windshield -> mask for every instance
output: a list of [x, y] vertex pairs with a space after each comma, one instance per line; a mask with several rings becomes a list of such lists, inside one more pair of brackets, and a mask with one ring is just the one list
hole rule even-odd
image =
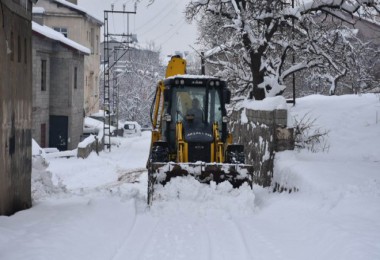
[[186, 87], [173, 88], [172, 97], [173, 104], [172, 102], [171, 112], [172, 118], [175, 118], [175, 121], [188, 121], [190, 120], [204, 124], [212, 124], [216, 121], [221, 127], [222, 121], [222, 115], [220, 98], [219, 91], [213, 88], [209, 89], [208, 94], [206, 88], [196, 87], [188, 87], [184, 86]]

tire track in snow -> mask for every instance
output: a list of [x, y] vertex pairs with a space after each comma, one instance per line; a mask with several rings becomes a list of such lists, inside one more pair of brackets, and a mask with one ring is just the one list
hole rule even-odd
[[117, 247], [116, 251], [112, 257], [111, 256], [111, 260], [113, 260], [117, 257], [121, 250], [124, 246], [126, 242], [130, 236], [131, 232], [135, 226], [136, 222], [136, 217], [137, 219], [136, 212], [136, 203], [134, 199], [133, 201], [133, 217], [132, 224], [129, 226], [128, 231], [123, 239], [119, 244]]
[[243, 244], [246, 252], [246, 254], [248, 257], [248, 259], [254, 259], [253, 255], [247, 243], [246, 237], [243, 235], [243, 231], [240, 225], [241, 224], [237, 222], [235, 218], [231, 216], [231, 222], [236, 228], [235, 230], [239, 237], [242, 242], [241, 244]]
[[[245, 259], [250, 260], [255, 258], [251, 254], [246, 243], [243, 236], [232, 219], [229, 217], [226, 219], [217, 219], [213, 221], [211, 219], [212, 226], [209, 219], [204, 225], [207, 231], [210, 243], [210, 255], [209, 259], [213, 260], [228, 259]], [[210, 226], [215, 228], [211, 229]]]
[[[268, 252], [273, 252], [273, 254], [270, 259], [285, 260], [289, 259], [285, 257], [284, 256], [282, 252], [281, 254], [281, 251], [271, 242], [258, 230], [251, 225], [249, 225], [250, 233], [253, 237], [247, 237], [244, 233], [242, 226], [242, 224], [235, 219], [233, 219], [233, 223], [234, 222], [242, 237], [242, 238], [251, 258], [249, 259], [254, 259], [258, 257], [256, 252], [252, 255], [251, 251], [258, 251], [254, 249], [259, 247], [260, 251], [266, 252], [264, 253], [265, 257], [268, 257]], [[247, 241], [251, 241], [253, 246], [254, 247], [249, 247], [247, 243]], [[257, 258], [260, 259], [264, 259], [262, 258]], [[255, 257], [251, 256], [255, 255]]]
[[[151, 242], [153, 235], [156, 231], [159, 225], [159, 221], [149, 221], [141, 220], [144, 216], [140, 216], [137, 220], [132, 228], [128, 233], [126, 237], [122, 242], [122, 244], [111, 260], [118, 260], [118, 259], [122, 260], [129, 259], [127, 260], [141, 259], [144, 252], [148, 250], [149, 246], [148, 246]], [[141, 232], [148, 230], [150, 232]], [[139, 223], [144, 226], [142, 228]]]
[[208, 243], [208, 259], [212, 260], [213, 259], [213, 255], [212, 251], [213, 253], [212, 247], [215, 247], [212, 242], [211, 239], [209, 230], [207, 226], [207, 224], [205, 229]]

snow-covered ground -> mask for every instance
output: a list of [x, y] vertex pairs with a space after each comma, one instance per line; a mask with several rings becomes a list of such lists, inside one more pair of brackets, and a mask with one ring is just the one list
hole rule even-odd
[[112, 153], [102, 152], [99, 156], [94, 153], [87, 159], [67, 158], [50, 158], [47, 172], [40, 164], [33, 171], [33, 207], [9, 217], [0, 217], [0, 259], [129, 259], [293, 259], [380, 259], [380, 101], [378, 96], [373, 95], [332, 97], [312, 96], [297, 100], [296, 108], [291, 108], [291, 113], [299, 117], [306, 113], [317, 119], [316, 124], [323, 129], [329, 130], [328, 151], [312, 153], [305, 150], [281, 152], [276, 155], [275, 170], [275, 180], [288, 187], [295, 187], [300, 191], [291, 193], [275, 193], [257, 186], [252, 190], [245, 186], [233, 190], [228, 183], [208, 186], [202, 185], [191, 179], [178, 179], [171, 182], [163, 189], [158, 190], [156, 200], [150, 209], [146, 207], [146, 193], [147, 175], [144, 169], [149, 149], [150, 133], [145, 131], [141, 137], [121, 138], [119, 147], [113, 147]]

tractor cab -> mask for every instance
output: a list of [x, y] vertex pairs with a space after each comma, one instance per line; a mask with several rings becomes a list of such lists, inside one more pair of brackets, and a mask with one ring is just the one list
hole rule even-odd
[[215, 126], [217, 126], [221, 140], [224, 142], [227, 136], [227, 126], [223, 119], [226, 115], [225, 104], [229, 102], [229, 93], [226, 88], [226, 83], [218, 79], [212, 77], [208, 78], [204, 77], [185, 75], [187, 76], [177, 76], [166, 79], [163, 83], [165, 87], [164, 109], [168, 119], [164, 128], [164, 135], [168, 141], [170, 151], [176, 151], [176, 130], [179, 123], [182, 125], [184, 141], [189, 145], [189, 162], [210, 160], [210, 151], [207, 149], [214, 140], [213, 131]]

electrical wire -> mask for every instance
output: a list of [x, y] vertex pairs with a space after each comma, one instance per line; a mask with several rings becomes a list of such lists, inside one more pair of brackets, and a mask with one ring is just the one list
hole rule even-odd
[[[158, 20], [158, 21], [154, 23], [153, 27], [149, 28], [146, 30], [140, 33], [141, 34], [146, 34], [157, 28], [157, 26], [170, 16], [169, 15], [178, 5], [178, 4], [177, 0], [175, 0], [175, 2], [172, 7], [172, 8], [166, 10], [168, 11], [163, 14], [159, 13], [161, 16], [162, 14], [162, 18]], [[153, 20], [149, 20], [150, 24], [152, 21]]]
[[182, 28], [185, 23], [185, 21], [183, 21], [177, 30], [171, 35], [163, 42], [160, 44], [158, 45], [162, 45], [166, 43], [177, 34], [178, 34], [179, 30]]
[[[184, 22], [182, 17], [179, 19], [174, 23], [175, 25], [169, 28], [169, 29], [162, 33], [160, 33], [160, 35], [153, 40], [156, 41], [161, 38], [165, 36], [167, 36], [168, 33], [173, 30], [177, 28], [175, 27], [178, 27], [178, 30]], [[182, 23], [181, 21], [182, 19]]]
[[138, 30], [144, 27], [149, 24], [162, 14], [163, 11], [168, 9], [166, 8], [173, 3], [169, 2], [167, 3], [169, 4], [165, 5], [160, 11], [159, 10], [157, 14], [142, 25], [136, 28], [136, 30]]

